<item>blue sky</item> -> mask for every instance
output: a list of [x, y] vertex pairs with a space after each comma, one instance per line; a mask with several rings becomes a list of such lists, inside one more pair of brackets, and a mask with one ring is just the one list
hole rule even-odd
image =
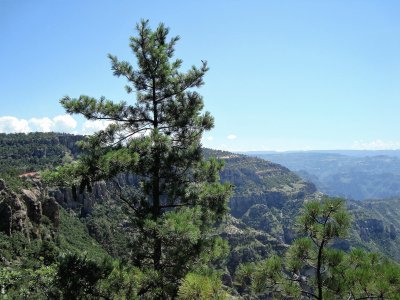
[[204, 96], [205, 106], [216, 118], [215, 129], [204, 135], [204, 145], [213, 148], [236, 150], [374, 149], [400, 149], [400, 3], [396, 1], [340, 0], [316, 1], [235, 1], [72, 1], [54, 0], [48, 1], [0, 0], [0, 132], [61, 130], [66, 132], [89, 133], [103, 124], [87, 124], [82, 118], [66, 116], [58, 100], [65, 95], [75, 97], [84, 94], [96, 97], [105, 96], [109, 99], [135, 101], [124, 92], [124, 79], [113, 77], [106, 53], [111, 53], [124, 60], [133, 60], [128, 44], [136, 23], [142, 18], [149, 19], [154, 28], [161, 21], [171, 28], [171, 35], [180, 35], [181, 39], [177, 45], [176, 55], [184, 60], [184, 69], [207, 59], [210, 69], [200, 93]]

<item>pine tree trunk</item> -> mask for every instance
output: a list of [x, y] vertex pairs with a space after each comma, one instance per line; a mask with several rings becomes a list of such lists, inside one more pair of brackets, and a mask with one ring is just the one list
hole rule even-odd
[[[160, 167], [161, 167], [159, 150], [156, 148], [154, 155], [153, 186], [152, 197], [153, 195], [153, 209], [152, 216], [153, 214], [153, 219], [156, 223], [161, 214], [160, 205]], [[161, 239], [158, 235], [155, 229], [153, 235], [154, 240], [153, 257], [153, 264], [155, 270], [160, 270], [161, 266], [162, 247], [162, 243]], [[154, 129], [158, 129], [158, 111], [156, 97], [155, 77], [152, 81], [153, 89], [152, 87], [153, 97], [153, 125]]]
[[[156, 223], [161, 214], [160, 207], [160, 202], [159, 179], [159, 170], [160, 160], [159, 155], [157, 152], [155, 162], [155, 168], [153, 176], [154, 176], [153, 181], [153, 211], [152, 213], [153, 219]], [[154, 270], [160, 270], [161, 252], [161, 240], [158, 235], [157, 230], [154, 230], [153, 236], [154, 240], [153, 258]]]

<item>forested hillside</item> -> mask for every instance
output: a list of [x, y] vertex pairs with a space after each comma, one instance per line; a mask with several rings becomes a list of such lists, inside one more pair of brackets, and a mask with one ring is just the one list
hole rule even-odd
[[[231, 182], [234, 186], [234, 194], [229, 203], [232, 225], [236, 222], [241, 226], [267, 234], [269, 239], [281, 245], [290, 243], [294, 235], [292, 226], [302, 204], [307, 199], [313, 199], [320, 196], [313, 184], [305, 181], [285, 167], [257, 158], [223, 151], [204, 149], [205, 157], [215, 157], [225, 161], [225, 165], [221, 175], [221, 180]], [[67, 159], [71, 160], [79, 154], [79, 149], [74, 143], [84, 137], [74, 135], [51, 133], [35, 133], [33, 134], [16, 134], [2, 135], [3, 139], [0, 144], [4, 145], [2, 149], [1, 170], [6, 177], [17, 179], [20, 174], [40, 171], [46, 168], [54, 168]], [[400, 249], [397, 245], [397, 240], [400, 227], [397, 216], [400, 206], [397, 199], [393, 198], [388, 200], [348, 201], [348, 207], [354, 215], [354, 243], [361, 245], [363, 241], [367, 242], [365, 247], [382, 251], [400, 260]], [[95, 209], [98, 215], [103, 199], [111, 197], [109, 189], [113, 189], [113, 184], [95, 184], [93, 196], [85, 191], [85, 195], [78, 195], [75, 199], [71, 190], [63, 189], [52, 192], [62, 207], [74, 209], [78, 215], [90, 213]], [[135, 180], [132, 176], [119, 176], [119, 182], [124, 185], [134, 184]], [[42, 147], [40, 151], [30, 151], [37, 154], [28, 155], [27, 149], [36, 149]], [[11, 168], [19, 171], [14, 173], [8, 173]], [[93, 215], [89, 214], [89, 218], [92, 222]], [[24, 180], [20, 182], [29, 182], [29, 180]]]
[[[17, 198], [23, 207], [19, 214], [27, 216], [19, 219], [24, 225], [17, 230], [18, 219], [11, 219], [11, 227], [2, 226], [3, 237], [2, 256], [3, 266], [10, 265], [17, 274], [25, 274], [40, 257], [48, 257], [53, 264], [58, 253], [79, 253], [88, 252], [90, 258], [96, 258], [98, 254], [128, 261], [133, 259], [130, 255], [130, 246], [136, 237], [131, 228], [129, 211], [125, 207], [126, 203], [115, 197], [118, 192], [114, 184], [105, 182], [94, 185], [93, 193], [77, 194], [76, 199], [71, 189], [59, 188], [50, 188], [46, 193], [36, 176], [24, 179], [36, 194], [34, 203], [41, 202], [41, 215], [35, 219], [25, 195], [9, 197], [10, 192], [3, 192], [1, 215], [4, 221], [6, 214], [4, 208]], [[238, 287], [234, 284], [238, 268], [241, 264], [258, 261], [270, 257], [273, 253], [284, 254], [293, 240], [298, 236], [295, 222], [305, 201], [321, 198], [321, 194], [317, 192], [313, 184], [308, 183], [284, 167], [261, 159], [227, 152], [204, 149], [205, 157], [214, 157], [225, 160], [225, 166], [221, 174], [221, 180], [233, 182], [235, 192], [229, 204], [231, 211], [229, 216], [219, 226], [219, 234], [230, 243], [226, 258], [215, 263], [223, 276], [223, 283], [233, 294]], [[383, 253], [395, 259], [400, 260], [399, 234], [400, 230], [398, 200], [389, 200], [356, 202], [351, 200], [346, 204], [353, 218], [349, 237], [335, 242], [336, 247], [347, 250], [354, 246]], [[44, 160], [61, 161], [75, 148], [64, 147], [62, 151], [56, 152], [61, 144], [53, 143], [46, 146], [51, 156], [43, 157]], [[14, 137], [19, 141], [12, 148], [14, 153], [22, 153], [17, 148], [24, 147], [32, 147], [36, 142], [32, 140], [32, 135], [6, 135], [10, 145]], [[129, 175], [118, 176], [118, 183], [124, 187], [136, 184], [135, 178]], [[45, 164], [40, 158], [31, 164], [29, 171], [40, 171]], [[68, 141], [75, 141], [78, 137], [70, 135], [62, 135], [66, 144], [71, 146]], [[39, 135], [42, 140], [58, 135], [51, 133]], [[13, 158], [23, 165], [25, 158], [14, 154]], [[50, 203], [57, 202], [59, 208], [48, 209]], [[11, 153], [4, 155], [10, 157]], [[58, 217], [54, 218], [55, 212]]]

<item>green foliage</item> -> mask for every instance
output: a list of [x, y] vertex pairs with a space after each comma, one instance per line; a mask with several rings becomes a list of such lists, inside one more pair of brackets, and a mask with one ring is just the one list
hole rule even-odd
[[[61, 208], [61, 222], [59, 231], [51, 231], [55, 240], [28, 239], [23, 232], [15, 232], [10, 236], [0, 233], [0, 288], [3, 292], [3, 299], [60, 299], [60, 294], [61, 288], [57, 277], [60, 271], [60, 266], [64, 267], [65, 280], [77, 280], [79, 276], [87, 276], [79, 272], [74, 274], [75, 278], [67, 278], [74, 273], [68, 273], [65, 268], [70, 268], [60, 263], [60, 257], [66, 253], [75, 253], [70, 255], [74, 255], [78, 258], [78, 253], [87, 253], [79, 262], [93, 261], [93, 264], [101, 264], [102, 259], [108, 255], [94, 239], [90, 237], [84, 225], [77, 218], [70, 215]], [[52, 224], [41, 224], [40, 230], [44, 236], [49, 234], [46, 233]], [[82, 294], [86, 289], [82, 286]], [[88, 280], [83, 277], [79, 280]]]
[[178, 298], [184, 300], [194, 300], [198, 299], [205, 300], [211, 299], [216, 300], [221, 300], [228, 299], [228, 295], [222, 288], [222, 284], [219, 278], [215, 274], [207, 275], [192, 273], [188, 273], [183, 280], [179, 288], [178, 294]]
[[45, 240], [41, 242], [41, 244], [39, 252], [39, 256], [42, 260], [45, 266], [46, 265], [47, 266], [52, 264], [55, 263], [59, 255], [59, 250], [56, 245], [52, 242]]
[[338, 262], [338, 269], [341, 273], [343, 282], [351, 292], [351, 294], [354, 299], [366, 297], [380, 297], [383, 299], [400, 299], [400, 266], [396, 263], [387, 259], [376, 253], [367, 253], [360, 249], [355, 249]]
[[258, 264], [255, 268], [254, 274], [252, 280], [252, 290], [257, 294], [261, 293], [268, 289], [274, 288], [274, 285], [278, 284], [281, 279], [282, 275], [282, 260], [276, 256], [272, 256], [271, 258], [264, 261]]
[[104, 258], [107, 254], [105, 250], [101, 247], [97, 241], [90, 236], [88, 231], [86, 227], [77, 217], [70, 214], [64, 210], [61, 210], [60, 213], [61, 220], [59, 228], [58, 236], [56, 241], [59, 247], [63, 252], [80, 253], [84, 252], [90, 258], [100, 257], [100, 259]]
[[21, 233], [17, 233], [11, 236], [9, 236], [1, 232], [0, 233], [0, 256], [9, 261], [16, 259], [20, 256], [24, 254], [26, 250], [26, 237]]
[[57, 292], [54, 284], [56, 276], [56, 266], [54, 265], [45, 266], [44, 264], [32, 269], [28, 268], [19, 270], [4, 268], [0, 270], [0, 288], [2, 295], [3, 293], [2, 299], [53, 299]]
[[37, 263], [33, 268], [0, 268], [0, 283], [1, 299], [116, 299], [139, 299], [137, 295], [140, 285], [147, 286], [147, 283], [154, 280], [154, 273], [143, 273], [136, 268], [133, 268], [118, 261], [112, 262], [108, 260], [98, 261], [88, 258], [79, 254], [73, 254], [69, 253], [59, 257], [55, 263], [47, 266], [41, 263]]
[[22, 188], [27, 188], [31, 187], [30, 183], [20, 176], [23, 172], [14, 168], [15, 167], [11, 166], [6, 168], [8, 170], [6, 171], [1, 171], [0, 174], [0, 178], [3, 179], [7, 186], [11, 191], [17, 191], [21, 189]]
[[321, 245], [322, 241], [325, 244], [330, 242], [336, 238], [342, 238], [346, 236], [350, 225], [350, 216], [346, 210], [344, 200], [336, 198], [323, 197], [322, 201], [314, 201], [306, 202], [301, 216], [298, 222], [299, 226], [299, 232], [306, 235], [314, 241]]
[[106, 260], [100, 263], [93, 260], [88, 259], [77, 254], [68, 254], [62, 257], [61, 257], [57, 273], [56, 286], [61, 293], [64, 299], [78, 299], [87, 296], [91, 296], [94, 298], [98, 298], [102, 296], [97, 286], [99, 281], [108, 277], [112, 270], [111, 262]]
[[253, 276], [255, 272], [257, 266], [256, 263], [244, 263], [239, 265], [235, 273], [235, 280], [234, 284], [238, 291], [242, 294], [248, 294], [251, 292], [252, 282]]
[[100, 294], [107, 295], [107, 299], [118, 299], [125, 300], [139, 299], [137, 295], [139, 286], [141, 279], [143, 275], [137, 268], [133, 268], [122, 263], [117, 261], [118, 262], [114, 262], [114, 266], [112, 271], [108, 276], [106, 280], [101, 281], [99, 287], [102, 292]]

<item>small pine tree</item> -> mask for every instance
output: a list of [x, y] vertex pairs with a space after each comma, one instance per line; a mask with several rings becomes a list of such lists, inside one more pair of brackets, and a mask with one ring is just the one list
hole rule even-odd
[[346, 210], [343, 199], [324, 197], [321, 202], [317, 201], [312, 201], [305, 203], [303, 212], [298, 222], [300, 229], [300, 233], [307, 236], [296, 240], [288, 252], [288, 266], [292, 273], [300, 276], [301, 268], [310, 267], [315, 270], [315, 293], [313, 288], [310, 290], [302, 289], [302, 293], [313, 294], [319, 299], [323, 299], [323, 289], [325, 280], [328, 273], [326, 271], [330, 264], [335, 263], [335, 256], [340, 255], [338, 250], [328, 247], [335, 239], [346, 237], [350, 224], [350, 216]]
[[344, 200], [325, 197], [320, 201], [312, 201], [305, 203], [303, 212], [298, 221], [300, 232], [304, 237], [295, 240], [288, 250], [284, 259], [275, 255], [262, 262], [240, 267], [237, 274], [238, 284], [245, 283], [244, 279], [248, 280], [247, 284], [255, 294], [269, 294], [275, 297], [303, 299], [347, 299], [351, 300], [362, 299], [398, 299], [400, 288], [400, 266], [373, 253], [367, 253], [359, 249], [354, 249], [349, 253], [331, 247], [334, 240], [345, 237], [350, 226], [350, 216], [345, 208]]
[[128, 83], [125, 87], [128, 94], [135, 92], [137, 100], [135, 104], [129, 104], [125, 102], [116, 103], [105, 98], [96, 99], [88, 96], [81, 96], [76, 99], [65, 97], [60, 101], [69, 114], [81, 114], [89, 120], [106, 120], [110, 122], [107, 128], [96, 133], [80, 144], [85, 152], [78, 162], [63, 167], [46, 176], [50, 181], [62, 183], [79, 184], [81, 193], [85, 188], [90, 189], [92, 183], [99, 180], [110, 180], [122, 173], [136, 174], [137, 180], [136, 188], [128, 192], [116, 182], [116, 195], [130, 211], [136, 232], [135, 241], [131, 246], [133, 263], [145, 273], [151, 273], [152, 280], [145, 280], [139, 294], [159, 298], [176, 295], [180, 280], [197, 264], [206, 262], [210, 259], [206, 250], [213, 247], [215, 236], [212, 232], [214, 224], [221, 219], [227, 210], [227, 201], [233, 191], [231, 185], [219, 182], [219, 172], [223, 166], [222, 162], [212, 159], [207, 161], [202, 157], [201, 141], [202, 133], [213, 128], [213, 117], [207, 112], [203, 113], [203, 98], [194, 89], [203, 86], [203, 78], [208, 69], [207, 62], [202, 62], [201, 68], [193, 67], [186, 73], [179, 72], [183, 61], [179, 59], [173, 60], [175, 44], [180, 37], [167, 38], [169, 31], [162, 23], [153, 31], [149, 28], [149, 21], [141, 21], [136, 27], [139, 36], [130, 38], [130, 47], [136, 56], [137, 68], [126, 61], [121, 61], [115, 56], [109, 55], [114, 76], [127, 78]]

